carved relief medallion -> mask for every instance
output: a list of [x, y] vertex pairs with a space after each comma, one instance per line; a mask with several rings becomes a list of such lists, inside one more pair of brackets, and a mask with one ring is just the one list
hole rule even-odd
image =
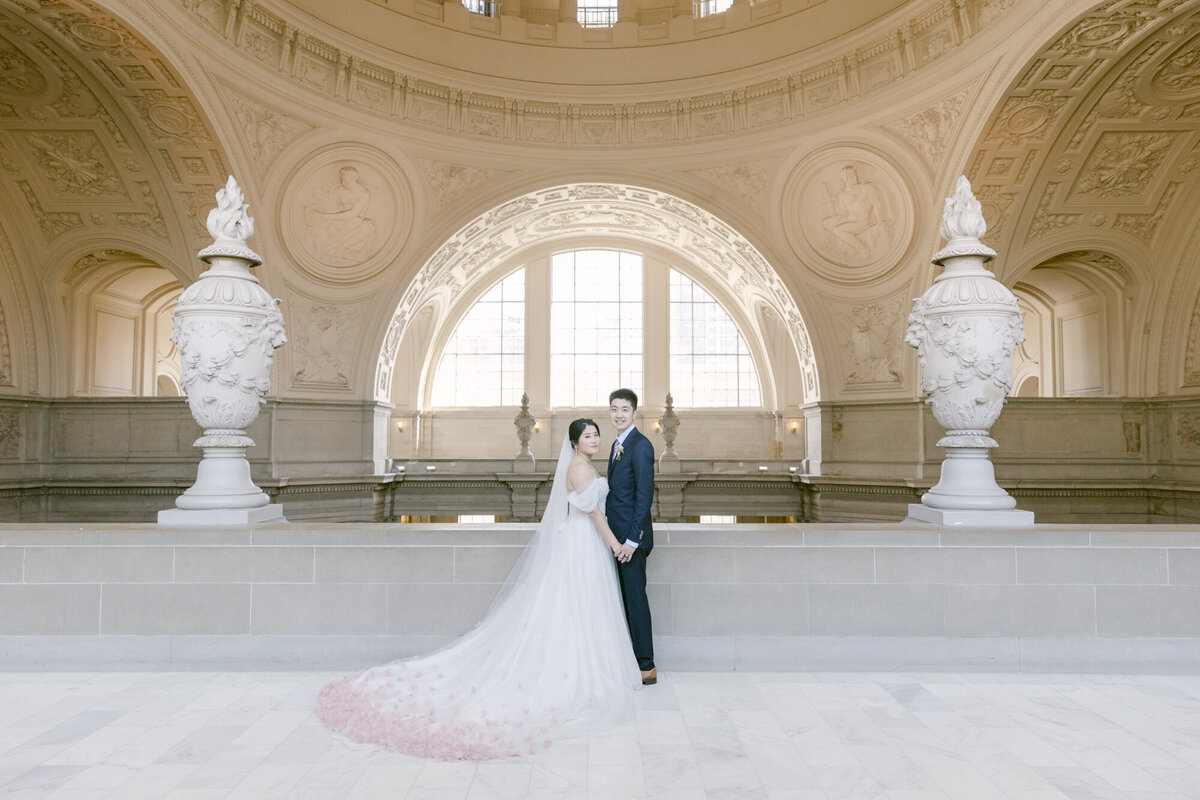
[[842, 283], [859, 283], [876, 279], [898, 264], [912, 238], [914, 209], [908, 184], [895, 167], [873, 152], [853, 147], [838, 147], [822, 151], [804, 162], [796, 169], [784, 196], [784, 225], [793, 246], [802, 258], [825, 278]]
[[1176, 101], [1192, 100], [1200, 96], [1200, 34], [1186, 42], [1168, 56], [1163, 64], [1152, 74], [1151, 85], [1155, 94], [1167, 100]]
[[29, 101], [45, 98], [50, 87], [44, 68], [40, 67], [33, 59], [5, 38], [0, 37], [0, 99], [17, 101]]
[[332, 283], [348, 283], [368, 278], [379, 272], [398, 253], [408, 235], [413, 211], [411, 190], [400, 169], [389, 158], [369, 147], [338, 147], [318, 153], [298, 168], [288, 180], [282, 196], [281, 216], [286, 234], [286, 244], [300, 267], [315, 279]]

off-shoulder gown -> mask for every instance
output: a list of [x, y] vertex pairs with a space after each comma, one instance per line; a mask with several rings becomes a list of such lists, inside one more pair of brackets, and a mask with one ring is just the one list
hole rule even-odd
[[555, 530], [539, 530], [490, 613], [470, 632], [446, 648], [423, 657], [389, 663], [328, 684], [321, 691], [316, 712], [326, 725], [351, 740], [437, 760], [488, 759], [531, 753], [554, 738], [577, 735], [597, 726], [614, 722], [630, 712], [634, 690], [641, 687], [639, 668], [632, 652], [611, 551], [587, 514], [603, 504], [609, 488], [602, 477], [568, 496], [566, 521]]

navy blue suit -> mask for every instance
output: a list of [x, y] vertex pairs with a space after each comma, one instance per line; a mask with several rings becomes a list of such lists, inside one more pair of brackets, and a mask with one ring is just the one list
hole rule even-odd
[[634, 427], [625, 438], [622, 451], [617, 453], [615, 441], [610, 455], [607, 476], [609, 491], [606, 506], [606, 517], [611, 529], [618, 541], [636, 543], [637, 547], [630, 561], [617, 564], [625, 612], [635, 656], [644, 671], [654, 668], [651, 615], [646, 594], [646, 559], [653, 547], [653, 531], [651, 517], [654, 489], [654, 449], [650, 441]]

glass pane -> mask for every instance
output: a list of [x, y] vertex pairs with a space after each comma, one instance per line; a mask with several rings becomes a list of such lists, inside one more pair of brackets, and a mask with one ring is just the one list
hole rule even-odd
[[581, 250], [557, 255], [552, 260], [553, 285], [551, 295], [552, 405], [604, 405], [612, 388], [625, 383], [631, 364], [636, 364], [639, 385], [642, 343], [641, 258], [638, 254], [612, 250]]
[[698, 407], [743, 406], [761, 405], [758, 389], [757, 373], [747, 346], [731, 317], [707, 291], [677, 270], [671, 270], [671, 281], [669, 358], [672, 394], [677, 405]]
[[461, 320], [448, 340], [438, 363], [431, 395], [433, 405], [487, 406], [516, 404], [523, 389], [525, 318], [524, 289], [524, 270], [517, 270], [486, 291]]

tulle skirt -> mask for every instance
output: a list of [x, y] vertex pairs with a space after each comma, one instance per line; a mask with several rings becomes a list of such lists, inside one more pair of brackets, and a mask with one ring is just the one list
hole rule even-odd
[[448, 647], [429, 655], [380, 666], [328, 684], [321, 691], [316, 712], [324, 723], [350, 740], [436, 760], [482, 760], [532, 753], [559, 737], [579, 735], [599, 726], [617, 722], [631, 713], [633, 692], [641, 686], [639, 669], [633, 656], [612, 555], [586, 515], [573, 511], [557, 531], [537, 532], [500, 599], [476, 628]]

